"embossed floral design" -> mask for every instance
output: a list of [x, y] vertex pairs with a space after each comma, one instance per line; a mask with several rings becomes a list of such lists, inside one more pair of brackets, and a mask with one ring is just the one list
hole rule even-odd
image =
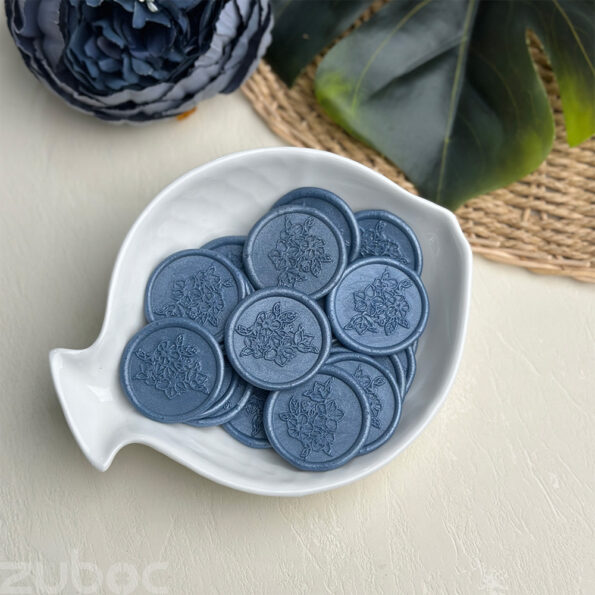
[[382, 403], [379, 397], [376, 389], [386, 383], [386, 379], [381, 375], [374, 377], [364, 373], [361, 365], [358, 366], [353, 375], [353, 376], [357, 383], [363, 391], [370, 406], [371, 414], [371, 426], [381, 430], [381, 425], [379, 415], [383, 407]]
[[302, 324], [296, 322], [297, 314], [289, 310], [282, 311], [280, 302], [276, 302], [270, 311], [265, 310], [258, 313], [253, 324], [248, 327], [240, 324], [236, 326], [235, 331], [244, 337], [244, 346], [239, 355], [242, 357], [251, 356], [256, 359], [264, 359], [268, 361], [272, 361], [282, 368], [299, 353], [319, 353], [319, 349], [311, 343], [314, 337], [306, 333]]
[[316, 278], [321, 274], [323, 264], [332, 262], [331, 256], [326, 252], [324, 240], [310, 232], [314, 221], [313, 217], [308, 217], [301, 223], [292, 223], [287, 215], [284, 221], [284, 229], [280, 234], [275, 248], [267, 254], [279, 273], [278, 278], [278, 286], [294, 288], [297, 283], [306, 281], [308, 274]]
[[243, 410], [246, 414], [251, 416], [251, 430], [250, 435], [254, 438], [261, 438], [265, 436], [263, 422], [263, 412], [266, 399], [265, 396], [254, 392], [249, 398], [247, 403]]
[[214, 265], [210, 265], [207, 269], [198, 271], [194, 274], [182, 279], [173, 280], [171, 287], [171, 301], [154, 310], [156, 315], [167, 317], [182, 317], [191, 319], [203, 325], [209, 324], [214, 327], [219, 326], [219, 317], [225, 306], [223, 288], [232, 286], [232, 282], [229, 278], [224, 280], [217, 273]]
[[328, 398], [331, 391], [333, 378], [329, 378], [325, 383], [315, 382], [311, 389], [304, 391], [300, 397], [292, 396], [289, 401], [287, 411], [278, 415], [280, 419], [286, 422], [287, 432], [289, 436], [298, 440], [303, 445], [299, 457], [305, 460], [313, 452], [322, 452], [332, 457], [332, 448], [339, 422], [344, 416], [344, 412], [339, 408], [334, 400]]
[[140, 368], [133, 379], [142, 380], [147, 385], [164, 392], [167, 399], [172, 399], [190, 390], [208, 393], [207, 383], [207, 376], [201, 372], [201, 364], [199, 360], [198, 350], [196, 346], [191, 344], [185, 344], [186, 338], [184, 334], [179, 334], [174, 342], [166, 340], [160, 342], [150, 355], [139, 348], [135, 353], [136, 357], [142, 361]]
[[360, 227], [361, 243], [360, 253], [362, 257], [378, 256], [389, 257], [405, 265], [409, 264], [408, 259], [404, 256], [398, 243], [390, 239], [385, 232], [386, 223], [383, 221], [378, 221], [374, 228], [364, 229]]
[[375, 333], [382, 329], [387, 336], [393, 334], [399, 326], [406, 328], [411, 328], [407, 318], [411, 306], [404, 295], [404, 290], [412, 286], [412, 282], [406, 278], [400, 281], [391, 278], [386, 268], [381, 276], [368, 285], [362, 290], [353, 292], [355, 314], [343, 329], [348, 330], [355, 330], [360, 336], [367, 332]]

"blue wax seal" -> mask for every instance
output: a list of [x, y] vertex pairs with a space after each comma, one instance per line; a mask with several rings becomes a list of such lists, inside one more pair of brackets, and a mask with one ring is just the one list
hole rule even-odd
[[322, 213], [314, 209], [298, 206], [287, 206], [272, 210], [253, 227], [244, 246], [244, 266], [250, 281], [256, 288], [279, 287], [295, 289], [315, 299], [323, 297], [335, 286], [343, 273], [347, 261], [345, 244], [338, 228]]
[[344, 200], [329, 190], [313, 187], [302, 187], [293, 190], [281, 197], [273, 206], [274, 208], [286, 205], [298, 205], [313, 208], [325, 214], [338, 228], [344, 240], [347, 250], [349, 262], [359, 257], [360, 243], [360, 237], [359, 228], [353, 212]]
[[224, 363], [221, 349], [213, 337], [199, 325], [183, 318], [172, 318], [150, 323], [139, 331], [128, 343], [123, 352], [120, 364], [120, 383], [130, 402], [144, 415], [154, 420], [167, 423], [188, 421], [197, 417], [207, 410], [218, 397], [222, 384]]
[[242, 273], [232, 265], [228, 259], [213, 251], [201, 249], [180, 251], [166, 258], [153, 272], [148, 282], [145, 294], [145, 315], [148, 322], [171, 317], [186, 318], [201, 325], [218, 340], [222, 340], [226, 321], [230, 313], [247, 294], [247, 290]]
[[187, 424], [197, 427], [218, 426], [231, 421], [243, 408], [247, 402], [253, 391], [253, 388], [234, 373], [234, 378], [231, 382], [227, 390], [227, 397], [223, 403], [212, 407], [199, 418], [195, 420], [188, 421]]
[[397, 354], [393, 354], [388, 356], [378, 356], [374, 358], [394, 379], [399, 389], [399, 393], [403, 399], [407, 390], [407, 377], [403, 366]]
[[405, 391], [403, 396], [408, 392], [414, 379], [416, 371], [416, 361], [414, 347], [410, 345], [408, 348], [395, 354], [395, 356], [400, 362], [405, 373], [406, 382], [405, 383]]
[[269, 441], [264, 429], [263, 422], [263, 410], [269, 393], [256, 387], [252, 387], [252, 391], [245, 405], [241, 409], [229, 422], [222, 425], [224, 430], [237, 440], [247, 446], [254, 448], [271, 448]]
[[[243, 252], [246, 236], [225, 236], [211, 240], [201, 248], [208, 249], [216, 252], [227, 258], [233, 265], [245, 275], [243, 263]], [[249, 283], [246, 276], [244, 280], [247, 286], [247, 294], [254, 292], [252, 287]]]
[[[397, 353], [387, 356], [378, 356], [373, 358], [376, 363], [382, 368], [383, 373], [392, 378], [398, 387], [399, 394], [403, 400], [406, 390], [406, 374]], [[336, 340], [333, 340], [328, 362], [335, 354], [351, 354], [357, 357], [368, 357], [341, 346]]]
[[343, 369], [351, 375], [363, 391], [370, 407], [370, 429], [367, 437], [359, 453], [361, 455], [369, 453], [383, 445], [394, 433], [400, 419], [402, 398], [397, 384], [392, 374], [377, 361], [370, 357], [354, 352], [337, 352], [330, 355], [326, 363]]
[[227, 324], [225, 336], [225, 350], [231, 364], [239, 375], [253, 385], [268, 390], [281, 390], [303, 382], [314, 376], [327, 357], [330, 349], [331, 335], [328, 320], [318, 305], [304, 294], [294, 290], [273, 288], [257, 291], [242, 301], [232, 313]]
[[243, 271], [243, 251], [246, 238], [245, 236], [225, 236], [223, 237], [215, 238], [204, 245], [201, 249], [208, 249], [219, 253], [226, 257], [235, 267], [242, 271]]
[[429, 305], [426, 291], [419, 276], [413, 271], [389, 258], [379, 257], [358, 260], [348, 266], [342, 279], [327, 297], [327, 311], [332, 329], [337, 339], [345, 346], [353, 350], [373, 356], [388, 355], [400, 351], [413, 343], [424, 331], [428, 319]]
[[411, 227], [403, 220], [390, 212], [382, 210], [365, 210], [355, 214], [359, 227], [361, 239], [360, 250], [360, 257], [388, 257], [413, 270], [419, 275], [422, 271], [423, 261], [422, 252], [418, 239]]
[[368, 436], [371, 420], [370, 407], [363, 391], [351, 374], [336, 366], [326, 365], [320, 369], [319, 373], [307, 382], [293, 388], [273, 393], [269, 396], [264, 409], [264, 427], [270, 442], [277, 453], [294, 466], [302, 470], [319, 471], [334, 469], [348, 462], [360, 452]]
[[215, 401], [200, 416], [200, 418], [209, 417], [218, 412], [232, 396], [239, 384], [243, 382], [237, 375], [226, 359], [224, 354], [224, 368], [222, 384], [218, 395]]

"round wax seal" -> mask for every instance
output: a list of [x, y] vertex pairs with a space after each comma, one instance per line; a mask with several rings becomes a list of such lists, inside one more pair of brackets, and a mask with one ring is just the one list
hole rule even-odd
[[246, 238], [245, 236], [225, 236], [223, 237], [215, 238], [204, 245], [201, 249], [208, 249], [219, 253], [228, 259], [234, 266], [240, 270], [243, 270], [243, 250]]
[[325, 365], [320, 369], [319, 373], [307, 382], [291, 389], [272, 393], [266, 403], [264, 411], [264, 427], [270, 442], [277, 453], [294, 466], [302, 470], [319, 471], [334, 469], [346, 463], [359, 453], [365, 442], [370, 428], [370, 407], [363, 391], [350, 373], [335, 366]]
[[374, 356], [392, 354], [404, 349], [411, 344], [422, 334], [427, 322], [429, 307], [426, 291], [418, 275], [411, 270], [389, 258], [367, 258], [356, 261], [349, 266], [340, 282], [331, 292], [327, 298], [327, 311], [334, 334], [343, 345], [353, 350]]
[[240, 412], [247, 402], [254, 389], [234, 373], [234, 380], [231, 382], [227, 392], [228, 396], [223, 404], [216, 407], [214, 406], [199, 418], [185, 423], [197, 427], [218, 426], [230, 421]]
[[224, 368], [222, 384], [218, 395], [215, 401], [201, 414], [199, 419], [212, 416], [219, 411], [232, 396], [239, 384], [243, 382], [237, 375], [224, 356]]
[[[207, 249], [218, 253], [225, 257], [239, 270], [245, 275], [243, 263], [243, 252], [246, 236], [225, 236], [211, 240], [200, 249]], [[246, 277], [244, 280], [247, 286], [247, 295], [253, 291]]]
[[394, 433], [399, 422], [401, 414], [401, 395], [398, 387], [393, 377], [381, 364], [370, 357], [353, 352], [331, 353], [327, 361], [327, 365], [333, 365], [343, 369], [351, 375], [363, 391], [370, 407], [370, 428], [367, 438], [359, 453], [361, 455], [369, 453], [378, 448], [388, 440]]
[[223, 357], [220, 347], [211, 335], [198, 325], [185, 319], [173, 318], [148, 324], [131, 339], [124, 350], [120, 364], [120, 383], [130, 402], [145, 416], [160, 422], [181, 422], [196, 418], [216, 400], [222, 384], [223, 374]]
[[275, 209], [263, 217], [250, 232], [244, 248], [244, 266], [249, 279], [256, 288], [279, 287], [295, 289], [315, 299], [325, 296], [341, 277], [346, 265], [346, 248], [342, 237], [336, 226], [322, 213], [314, 209], [298, 206], [288, 206]]
[[344, 200], [329, 190], [313, 187], [302, 187], [293, 190], [284, 195], [274, 204], [273, 208], [291, 204], [313, 208], [325, 214], [338, 228], [345, 242], [349, 261], [356, 259], [359, 255], [360, 245], [360, 239], [359, 228], [353, 212]]
[[145, 315], [148, 321], [177, 317], [186, 318], [201, 325], [218, 340], [222, 340], [226, 321], [230, 313], [241, 299], [248, 294], [242, 273], [231, 264], [228, 259], [210, 250], [181, 250], [165, 259], [153, 272], [147, 285], [145, 296]]
[[388, 257], [413, 270], [419, 275], [422, 270], [423, 261], [421, 248], [418, 239], [411, 227], [403, 220], [390, 212], [382, 210], [365, 210], [355, 214], [359, 227], [361, 239], [360, 250], [361, 257]]
[[227, 423], [222, 426], [224, 430], [237, 440], [247, 446], [254, 448], [270, 448], [271, 446], [264, 430], [263, 421], [263, 410], [268, 396], [268, 392], [252, 386], [252, 391], [246, 403], [240, 411]]
[[[406, 378], [404, 370], [399, 359], [396, 354], [393, 354], [388, 356], [378, 356], [373, 358], [381, 367], [384, 374], [391, 377], [397, 385], [401, 400], [404, 396], [406, 388]], [[333, 340], [330, 353], [329, 358], [337, 354], [352, 354], [356, 356], [362, 355], [359, 353], [341, 346], [336, 340]]]
[[328, 356], [331, 339], [330, 327], [326, 317], [318, 305], [302, 293], [287, 289], [267, 289], [257, 291], [242, 301], [232, 313], [227, 324], [225, 336], [225, 350], [231, 364], [239, 375], [254, 386], [269, 390], [280, 390], [304, 382], [315, 374]]
[[416, 359], [413, 345], [399, 352], [394, 355], [400, 362], [405, 373], [405, 391], [404, 395], [408, 392], [414, 379], [416, 371]]
[[406, 374], [400, 360], [397, 356], [397, 354], [393, 354], [388, 356], [378, 356], [374, 358], [394, 379], [399, 389], [399, 393], [403, 399], [406, 392]]

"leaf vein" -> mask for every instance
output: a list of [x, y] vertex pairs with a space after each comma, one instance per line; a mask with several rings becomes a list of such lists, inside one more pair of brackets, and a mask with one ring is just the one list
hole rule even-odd
[[458, 85], [465, 55], [464, 48], [469, 44], [469, 33], [471, 25], [471, 18], [478, 0], [470, 0], [463, 28], [463, 33], [462, 40], [457, 57], [457, 61], [449, 105], [449, 109], [441, 158], [440, 171], [436, 198], [436, 202], [440, 205], [440, 197], [443, 183], [446, 160], [454, 118], [455, 106], [455, 98], [457, 94]]
[[569, 18], [567, 14], [564, 10], [559, 4], [558, 0], [552, 0], [554, 4], [563, 17], [576, 41], [576, 42], [592, 73], [595, 77], [595, 69], [589, 58], [589, 57], [579, 37], [575, 28]]
[[352, 113], [355, 109], [358, 94], [364, 79], [368, 71], [382, 50], [390, 40], [392, 36], [396, 33], [418, 12], [434, 0], [424, 0], [412, 9], [397, 23], [374, 52], [364, 67], [354, 87], [351, 104]]

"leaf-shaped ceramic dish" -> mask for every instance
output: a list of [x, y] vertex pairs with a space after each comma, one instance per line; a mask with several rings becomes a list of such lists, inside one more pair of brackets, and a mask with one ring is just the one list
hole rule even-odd
[[[297, 496], [332, 489], [364, 477], [390, 461], [420, 433], [444, 401], [455, 376], [463, 348], [470, 296], [471, 252], [453, 213], [412, 195], [379, 174], [351, 160], [321, 151], [293, 148], [276, 148], [250, 151], [227, 156], [193, 170], [172, 183], [155, 198], [132, 227], [120, 251], [112, 275], [105, 319], [98, 339], [86, 350], [54, 349], [50, 354], [52, 376], [66, 419], [83, 452], [96, 468], [106, 471], [118, 450], [130, 443], [146, 444], [211, 480], [244, 491], [268, 495]], [[180, 424], [162, 424], [143, 417], [128, 402], [118, 383], [118, 367], [121, 353], [129, 338], [143, 326], [143, 293], [151, 271], [166, 256], [178, 250], [197, 247], [220, 235], [244, 235], [281, 195], [298, 186], [320, 186], [343, 196], [354, 210], [375, 208], [391, 210], [407, 221], [417, 233], [424, 253], [423, 277], [432, 307], [427, 328], [418, 345], [418, 374], [405, 401], [400, 425], [392, 439], [375, 452], [355, 459], [340, 469], [322, 473], [297, 471], [270, 450], [253, 450], [237, 442], [220, 428], [196, 428]]]

